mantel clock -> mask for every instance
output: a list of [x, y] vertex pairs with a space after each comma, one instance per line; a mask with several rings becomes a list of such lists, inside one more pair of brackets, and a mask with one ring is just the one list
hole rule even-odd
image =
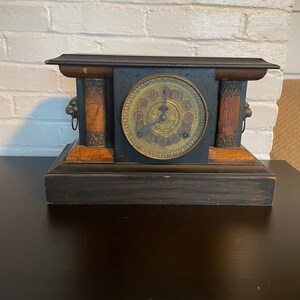
[[248, 80], [258, 80], [265, 76], [268, 69], [276, 69], [280, 67], [258, 58], [215, 58], [85, 55], [64, 54], [45, 63], [58, 65], [64, 76], [76, 78], [77, 96], [71, 99], [65, 111], [71, 115], [73, 129], [79, 128], [79, 139], [66, 147], [45, 176], [47, 201], [52, 204], [191, 204], [224, 205], [272, 205], [275, 178], [251, 153], [240, 144], [247, 117], [251, 117], [251, 109], [245, 99]]

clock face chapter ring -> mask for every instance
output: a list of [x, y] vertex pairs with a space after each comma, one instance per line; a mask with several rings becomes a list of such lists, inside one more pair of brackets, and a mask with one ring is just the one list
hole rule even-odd
[[164, 160], [173, 159], [185, 155], [195, 147], [202, 138], [207, 126], [208, 116], [207, 107], [204, 99], [197, 87], [187, 79], [183, 77], [171, 74], [157, 74], [145, 78], [132, 87], [127, 97], [124, 102], [121, 114], [121, 123], [124, 134], [130, 145], [141, 154], [147, 157], [159, 160]]

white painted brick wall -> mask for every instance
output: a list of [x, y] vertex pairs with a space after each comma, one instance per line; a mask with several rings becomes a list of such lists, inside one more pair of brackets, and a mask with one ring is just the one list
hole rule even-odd
[[290, 25], [288, 21], [290, 13], [276, 12], [263, 12], [261, 13], [252, 13], [246, 14], [247, 22], [246, 30], [245, 35], [251, 40], [262, 40], [266, 39], [270, 41], [287, 41], [288, 37], [287, 33]]
[[6, 58], [6, 42], [3, 36], [0, 35], [0, 60], [2, 60]]
[[57, 34], [31, 33], [17, 33], [13, 32], [6, 35], [6, 39], [8, 45], [7, 49], [8, 55], [11, 61], [21, 62], [36, 63], [41, 64], [45, 59], [45, 53], [51, 57], [56, 57], [63, 53], [67, 48], [70, 53], [76, 53], [82, 51], [82, 49], [88, 53], [99, 53], [100, 49], [100, 45], [94, 37], [90, 37], [71, 35]]
[[221, 38], [228, 39], [241, 37], [242, 33], [242, 29], [244, 26], [243, 22], [244, 16], [239, 12], [234, 10], [228, 9], [205, 8], [196, 6], [192, 7], [188, 6], [186, 8], [181, 6], [176, 7], [169, 6], [165, 7], [160, 7], [156, 9], [150, 9], [148, 16], [147, 25], [149, 36], [159, 37], [193, 39], [212, 39]]
[[[66, 0], [62, 1], [48, 0], [1, 0], [0, 8], [0, 155], [58, 155], [65, 144], [74, 140], [78, 134], [71, 130], [69, 117], [64, 114], [64, 109], [70, 97], [75, 95], [75, 80], [63, 77], [55, 66], [44, 66], [44, 60], [66, 53], [82, 53], [148, 55], [252, 57], [261, 57], [284, 68], [286, 63], [288, 33], [290, 25], [290, 17], [293, 1], [271, 0], [260, 1], [254, 0], [110, 0], [103, 1], [89, 0]], [[250, 82], [247, 97], [253, 111], [253, 116], [247, 123], [247, 129], [243, 137], [243, 144], [260, 158], [267, 158], [272, 146], [273, 130], [277, 114], [277, 101], [281, 93], [282, 77], [281, 71], [269, 71], [266, 77], [260, 81]]]
[[289, 36], [288, 47], [287, 62], [286, 67], [284, 71], [284, 78], [289, 79], [300, 79], [300, 62], [299, 55], [300, 41], [299, 37], [300, 19], [300, 0], [295, 0], [291, 18], [291, 27]]
[[27, 31], [34, 31], [47, 32], [49, 28], [48, 27], [48, 14], [47, 7], [44, 5], [35, 6], [31, 5], [20, 5], [11, 1], [7, 1], [7, 4], [3, 3], [0, 8], [0, 26], [1, 30], [6, 31], [18, 31], [22, 32]]
[[[1, 109], [0, 110], [0, 117], [1, 119], [4, 118], [4, 119], [9, 118], [14, 115], [14, 109], [13, 98], [9, 95], [2, 95], [0, 99], [0, 105]], [[1, 123], [1, 120], [0, 121]]]
[[21, 91], [56, 91], [60, 89], [59, 82], [59, 75], [55, 68], [47, 68], [47, 66], [32, 65], [12, 63], [8, 62], [3, 62], [5, 63], [0, 63], [0, 89], [8, 90]]

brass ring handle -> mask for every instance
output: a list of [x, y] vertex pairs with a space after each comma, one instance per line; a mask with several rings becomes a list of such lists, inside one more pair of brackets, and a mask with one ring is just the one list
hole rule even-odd
[[[78, 123], [78, 118], [77, 117], [73, 117], [72, 115], [71, 123], [72, 129], [75, 131], [78, 127], [79, 121]], [[75, 126], [74, 124], [74, 120], [76, 120]]]
[[[71, 122], [72, 129], [75, 130], [78, 128], [78, 122], [79, 124], [78, 117], [77, 99], [77, 97], [73, 97], [69, 102], [65, 110], [66, 113], [72, 117]], [[74, 121], [76, 118], [76, 124]]]

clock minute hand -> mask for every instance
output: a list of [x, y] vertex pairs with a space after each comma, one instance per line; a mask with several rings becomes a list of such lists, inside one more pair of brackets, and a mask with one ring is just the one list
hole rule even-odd
[[151, 130], [151, 128], [157, 124], [162, 122], [166, 120], [167, 102], [167, 94], [166, 90], [163, 90], [163, 106], [161, 108], [162, 112], [161, 114], [157, 120], [146, 125], [139, 133], [145, 133]]
[[167, 108], [167, 100], [168, 96], [166, 90], [164, 90], [162, 91], [163, 97], [163, 106], [161, 107], [162, 113], [160, 117], [161, 118], [165, 119]]

